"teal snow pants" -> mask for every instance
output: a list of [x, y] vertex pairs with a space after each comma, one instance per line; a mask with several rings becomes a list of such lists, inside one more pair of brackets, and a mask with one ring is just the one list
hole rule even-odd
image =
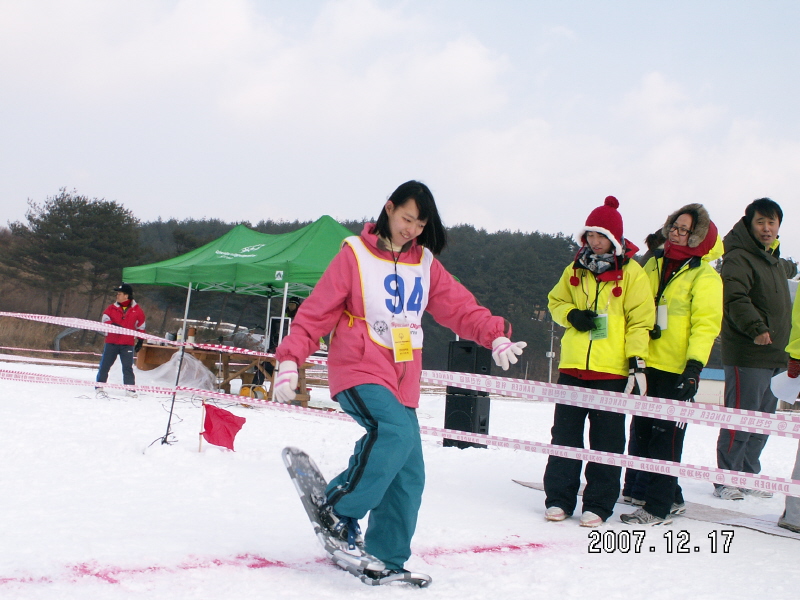
[[387, 388], [376, 384], [366, 384], [353, 387], [336, 395], [336, 399], [344, 411], [366, 429], [366, 433], [357, 443], [346, 470], [331, 480], [326, 491], [328, 501], [340, 515], [360, 519], [370, 512], [368, 526], [364, 537], [366, 551], [383, 561], [388, 569], [401, 569], [411, 554], [410, 542], [415, 530], [425, 479], [421, 441], [416, 411], [401, 404]]

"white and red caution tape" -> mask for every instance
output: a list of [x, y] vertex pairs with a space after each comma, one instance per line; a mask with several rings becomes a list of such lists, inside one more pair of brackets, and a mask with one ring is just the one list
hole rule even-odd
[[18, 318], [68, 327], [84, 329], [106, 333], [113, 333], [141, 338], [148, 340], [159, 341], [164, 341], [160, 337], [136, 330], [121, 327], [100, 322], [77, 318], [57, 317], [53, 316], [25, 313], [6, 312], [0, 311], [0, 317], [9, 317]]
[[680, 422], [686, 422], [764, 434], [800, 438], [800, 415], [776, 414], [734, 409], [712, 404], [694, 403], [576, 387], [508, 378], [476, 375], [443, 371], [422, 371], [421, 382], [489, 392], [495, 394], [532, 400], [559, 403], [595, 409]]
[[29, 352], [39, 353], [58, 354], [90, 355], [97, 356], [101, 356], [101, 354], [95, 352], [81, 351], [48, 350], [14, 347], [10, 347], [0, 346], [0, 350], [7, 350]]
[[[184, 346], [188, 349], [196, 348], [220, 353], [246, 355], [269, 358], [274, 358], [274, 354], [219, 344], [214, 344], [168, 340], [152, 334], [95, 321], [77, 318], [57, 317], [46, 315], [0, 311], [0, 317], [10, 317], [89, 330], [104, 333], [113, 333], [136, 337], [162, 345], [168, 345], [178, 347]], [[326, 359], [308, 357], [307, 362], [318, 364], [326, 364]]]
[[[700, 405], [678, 401], [508, 378], [442, 371], [423, 371], [420, 382], [488, 392], [492, 394], [565, 404], [640, 416], [679, 421], [765, 434], [800, 438], [800, 416], [773, 414], [733, 409], [709, 404]], [[421, 426], [421, 433], [457, 440], [608, 464], [734, 486], [775, 491], [794, 496], [800, 496], [800, 481], [723, 470], [658, 460], [479, 434]], [[0, 316], [14, 317], [104, 332], [122, 333], [168, 345], [193, 347], [225, 353], [272, 357], [272, 354], [217, 344], [203, 344], [172, 341], [148, 334], [88, 320], [21, 313], [0, 312]], [[127, 386], [119, 384], [104, 384], [109, 389], [131, 389], [161, 395], [169, 395], [182, 392], [203, 397], [269, 407], [275, 409], [349, 421], [350, 417], [340, 412], [329, 412], [187, 387], [167, 388], [152, 386]], [[95, 386], [94, 382], [55, 376], [0, 370], [0, 379], [66, 385]], [[307, 362], [326, 365], [326, 359], [310, 357]]]
[[[800, 497], [800, 481], [738, 472], [674, 462], [636, 457], [620, 454], [559, 446], [549, 444], [482, 434], [465, 432], [425, 426], [420, 426], [421, 434], [497, 447], [619, 466], [680, 477], [685, 477], [718, 484], [755, 489], [762, 489]], [[129, 386], [106, 383], [105, 388], [124, 390], [134, 388], [138, 391], [167, 396], [177, 392], [205, 398], [266, 407], [277, 410], [345, 421], [352, 421], [351, 417], [340, 411], [323, 411], [299, 406], [282, 404], [265, 400], [182, 386], [167, 388], [155, 386]], [[0, 370], [0, 379], [26, 382], [93, 387], [95, 382], [79, 379], [16, 371]]]
[[[781, 414], [774, 414], [728, 408], [714, 404], [693, 403], [575, 387], [502, 377], [478, 375], [445, 371], [422, 371], [420, 382], [483, 391], [498, 395], [523, 398], [530, 400], [560, 403], [639, 416], [725, 428], [764, 434], [800, 438], [800, 416]], [[149, 334], [89, 320], [23, 313], [0, 312], [0, 315], [99, 331], [133, 335], [165, 345], [184, 346], [218, 352], [272, 358], [274, 354], [219, 344], [191, 343], [168, 340]], [[309, 357], [306, 362], [324, 365], [327, 361], [323, 358]]]

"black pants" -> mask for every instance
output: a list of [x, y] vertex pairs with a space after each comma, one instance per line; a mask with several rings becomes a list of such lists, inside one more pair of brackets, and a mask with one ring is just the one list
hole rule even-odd
[[[677, 422], [645, 417], [634, 416], [633, 425], [639, 457], [680, 462], [685, 435], [686, 427], [679, 427]], [[645, 501], [644, 507], [647, 512], [660, 518], [664, 518], [669, 514], [672, 504], [684, 502], [682, 492], [676, 477], [657, 473], [628, 470], [637, 475], [637, 482], [644, 491], [643, 497], [638, 498]], [[677, 391], [676, 385], [681, 375], [647, 367], [646, 371], [648, 388], [648, 396], [669, 399], [674, 399]]]
[[[606, 411], [557, 404], [554, 413], [554, 424], [551, 430], [553, 444], [584, 449], [584, 427], [587, 415], [590, 423], [589, 442], [590, 449], [624, 454], [625, 444], [625, 415]], [[547, 508], [558, 506], [570, 515], [575, 511], [580, 483], [582, 461], [549, 455], [544, 477], [545, 503]], [[583, 512], [590, 511], [598, 515], [605, 521], [612, 515], [620, 490], [621, 467], [592, 462], [588, 462], [585, 469], [586, 485], [583, 496]], [[626, 379], [596, 380], [583, 380], [561, 373], [557, 384], [619, 392], [625, 391]]]

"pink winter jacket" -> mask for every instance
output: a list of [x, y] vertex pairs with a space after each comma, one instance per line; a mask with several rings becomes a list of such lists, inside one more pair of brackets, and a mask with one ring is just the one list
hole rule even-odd
[[[331, 397], [356, 385], [377, 384], [388, 388], [404, 406], [415, 408], [419, 405], [422, 350], [414, 350], [414, 361], [394, 363], [392, 350], [379, 346], [370, 339], [364, 319], [354, 319], [351, 327], [345, 310], [358, 317], [365, 316], [359, 269], [353, 250], [346, 244], [342, 249], [334, 258], [309, 297], [301, 306], [292, 324], [290, 335], [285, 338], [276, 352], [277, 360], [294, 360], [298, 365], [319, 348], [319, 339], [335, 329], [329, 348], [329, 384]], [[488, 309], [479, 305], [473, 295], [450, 275], [438, 260], [434, 259], [431, 266], [429, 300], [426, 309], [438, 323], [451, 329], [461, 337], [489, 348], [496, 337], [510, 336], [510, 327], [503, 318], [492, 315]], [[392, 260], [391, 252], [378, 247], [378, 237], [370, 232], [374, 224], [366, 223], [361, 236], [372, 253], [381, 258]], [[401, 256], [402, 261], [413, 262], [420, 260], [423, 249], [414, 242]]]

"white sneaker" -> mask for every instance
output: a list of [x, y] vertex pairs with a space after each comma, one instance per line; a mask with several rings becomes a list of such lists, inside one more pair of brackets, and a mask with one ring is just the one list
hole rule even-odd
[[580, 525], [584, 527], [597, 527], [603, 524], [603, 519], [596, 514], [590, 511], [585, 511], [582, 515], [580, 521]]
[[554, 506], [546, 509], [545, 516], [546, 520], [551, 521], [562, 521], [566, 519], [567, 515], [564, 510], [559, 507]]
[[681, 503], [673, 503], [670, 510], [670, 515], [681, 515], [685, 514], [686, 510], [686, 506], [685, 501]]
[[130, 398], [138, 398], [138, 394], [133, 390], [126, 390], [126, 396]]
[[736, 487], [728, 486], [721, 486], [719, 487], [715, 487], [714, 493], [713, 495], [719, 498], [727, 500], [744, 500], [744, 495], [740, 489]]
[[740, 488], [739, 489], [744, 495], [748, 495], [757, 498], [772, 498], [774, 494], [771, 491], [758, 489]]
[[107, 394], [103, 388], [96, 388], [96, 398], [99, 399], [109, 399], [109, 395]]
[[658, 525], [667, 525], [673, 522], [670, 515], [662, 519], [650, 513], [643, 508], [639, 508], [633, 513], [620, 515], [620, 520], [627, 524]]

